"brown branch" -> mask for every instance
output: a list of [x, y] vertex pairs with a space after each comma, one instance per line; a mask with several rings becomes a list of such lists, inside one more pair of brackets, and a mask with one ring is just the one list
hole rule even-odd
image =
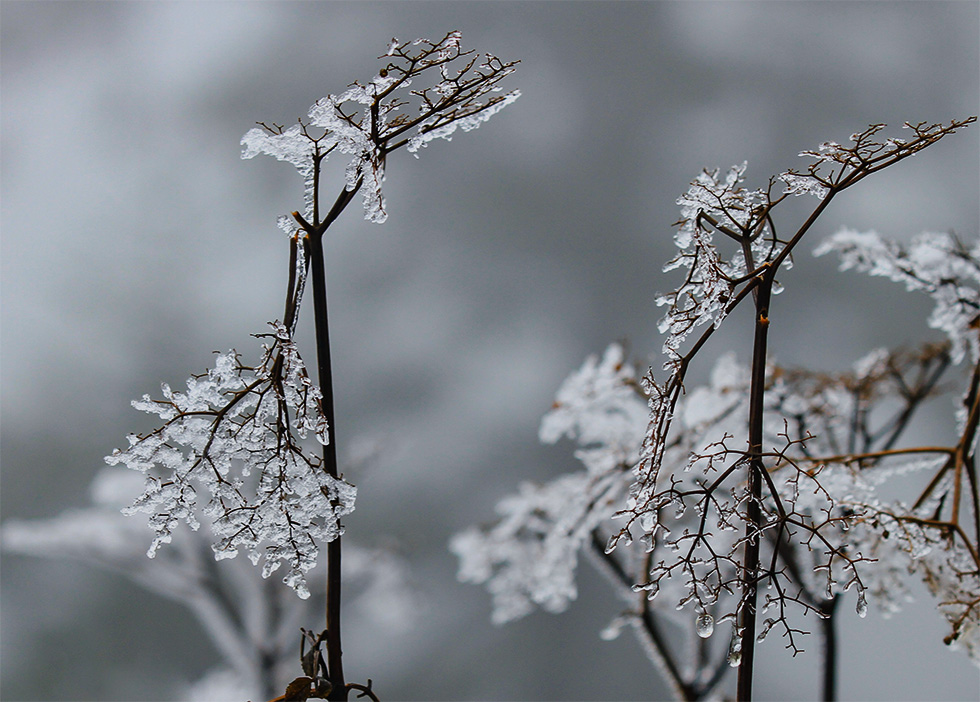
[[746, 702], [752, 698], [752, 680], [754, 664], [756, 629], [757, 585], [760, 541], [758, 532], [761, 519], [762, 475], [765, 471], [761, 458], [764, 432], [764, 407], [769, 321], [769, 307], [773, 281], [771, 275], [762, 275], [760, 279], [755, 306], [756, 314], [749, 405], [749, 434], [748, 438], [750, 459], [748, 481], [749, 496], [746, 511], [745, 535], [746, 540], [743, 569], [741, 630], [742, 634], [741, 660], [738, 668], [737, 699]]

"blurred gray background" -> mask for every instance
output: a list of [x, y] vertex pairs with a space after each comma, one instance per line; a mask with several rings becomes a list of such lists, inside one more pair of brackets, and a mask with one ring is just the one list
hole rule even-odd
[[[269, 158], [240, 161], [239, 138], [258, 120], [292, 123], [319, 97], [374, 75], [389, 38], [438, 37], [459, 28], [465, 47], [523, 62], [508, 84], [524, 96], [479, 130], [388, 160], [386, 225], [370, 225], [353, 206], [332, 229], [327, 246], [340, 443], [368, 436], [385, 442], [380, 462], [353, 479], [361, 492], [347, 532], [362, 544], [395, 542], [409, 561], [423, 604], [418, 625], [409, 634], [362, 633], [348, 640], [345, 659], [350, 679], [373, 678], [383, 699], [626, 699], [664, 696], [658, 678], [628, 636], [606, 643], [597, 634], [621, 607], [584, 563], [579, 601], [564, 615], [537, 614], [500, 629], [489, 624], [490, 600], [483, 588], [458, 584], [446, 540], [462, 527], [492, 519], [494, 503], [524, 480], [545, 480], [577, 467], [569, 446], [539, 447], [536, 428], [562, 378], [613, 340], [627, 339], [636, 358], [659, 365], [654, 294], [674, 284], [660, 269], [671, 254], [675, 201], [701, 168], [748, 162], [749, 187], [799, 163], [796, 153], [883, 121], [946, 121], [980, 112], [980, 6], [975, 2], [142, 2], [5, 2], [2, 19], [2, 517], [45, 518], [87, 503], [87, 487], [106, 455], [145, 423], [128, 401], [207, 368], [213, 350], [255, 348], [248, 335], [281, 313], [288, 248], [274, 218], [301, 206], [301, 183], [290, 167]], [[218, 659], [189, 614], [120, 578], [80, 564], [7, 556], [2, 560], [2, 698], [59, 700], [164, 699], [179, 681], [194, 680]], [[926, 229], [978, 234], [978, 130], [975, 126], [841, 196], [811, 234], [773, 309], [773, 348], [781, 362], [839, 369], [879, 344], [910, 344], [925, 336], [929, 304], [885, 282], [837, 272], [834, 260], [810, 258], [814, 243], [845, 225], [905, 238]], [[978, 670], [941, 644], [944, 625], [925, 594], [894, 619], [844, 617], [840, 690], [843, 699], [977, 699]], [[760, 649], [759, 699], [807, 699], [816, 696], [816, 648], [792, 661], [773, 638]], [[784, 207], [783, 231], [797, 224], [795, 204]], [[748, 349], [736, 333], [720, 344]]]

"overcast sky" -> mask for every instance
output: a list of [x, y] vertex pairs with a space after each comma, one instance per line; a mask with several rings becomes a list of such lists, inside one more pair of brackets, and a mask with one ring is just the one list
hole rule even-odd
[[[490, 599], [482, 589], [458, 584], [446, 542], [455, 531], [493, 518], [493, 505], [523, 480], [545, 480], [576, 467], [569, 446], [539, 447], [536, 428], [562, 378], [613, 340], [626, 340], [641, 364], [658, 360], [656, 293], [673, 285], [660, 269], [671, 253], [677, 198], [701, 169], [747, 162], [751, 188], [798, 163], [798, 152], [880, 123], [950, 121], [980, 112], [980, 4], [964, 2], [30, 2], [0, 4], [2, 208], [2, 518], [44, 518], [87, 503], [86, 488], [107, 454], [146, 421], [129, 407], [130, 399], [206, 369], [213, 350], [253, 349], [251, 334], [281, 313], [288, 251], [275, 217], [301, 207], [302, 184], [291, 168], [272, 159], [240, 160], [239, 140], [257, 120], [290, 124], [318, 98], [373, 76], [390, 37], [436, 39], [459, 28], [465, 47], [522, 63], [505, 87], [521, 89], [521, 98], [478, 130], [389, 160], [386, 187], [389, 222], [372, 226], [352, 207], [331, 231], [327, 249], [340, 444], [364, 437], [382, 440], [386, 452], [368, 475], [350, 476], [361, 491], [348, 533], [365, 543], [397, 542], [410, 562], [429, 614], [408, 637], [348, 644], [345, 658], [354, 677], [373, 677], [383, 699], [624, 699], [659, 695], [659, 681], [628, 637], [607, 644], [597, 637], [619, 606], [584, 564], [580, 601], [562, 616], [540, 614], [500, 629], [489, 624]], [[160, 687], [197, 676], [218, 660], [189, 615], [116, 577], [80, 565], [9, 556], [2, 559], [3, 699], [161, 699]], [[926, 336], [927, 301], [900, 294], [895, 285], [835, 272], [834, 261], [809, 257], [815, 243], [844, 225], [905, 239], [926, 229], [978, 236], [980, 129], [971, 128], [841, 196], [814, 230], [773, 309], [773, 350], [784, 363], [840, 369], [879, 344], [911, 344]], [[900, 618], [845, 621], [841, 689], [844, 699], [924, 699], [976, 695], [977, 669], [941, 646], [944, 625], [925, 596]], [[764, 646], [758, 690], [764, 699], [813, 698], [815, 654], [788, 662], [773, 640]], [[738, 334], [721, 338], [747, 359]]]

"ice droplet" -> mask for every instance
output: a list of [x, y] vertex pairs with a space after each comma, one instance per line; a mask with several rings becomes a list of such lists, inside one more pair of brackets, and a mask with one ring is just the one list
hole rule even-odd
[[619, 534], [613, 534], [608, 540], [604, 550], [605, 554], [609, 554], [613, 552], [618, 544], [619, 538]]
[[325, 418], [321, 418], [316, 423], [314, 427], [316, 440], [322, 445], [326, 446], [330, 444], [329, 435], [329, 425]]
[[857, 615], [862, 618], [866, 617], [868, 610], [868, 604], [863, 590], [860, 590], [858, 593], [856, 608]]
[[647, 589], [647, 600], [652, 601], [658, 594], [660, 590], [659, 587], [659, 580], [650, 583], [650, 585]]
[[612, 641], [619, 637], [624, 627], [630, 623], [629, 617], [625, 616], [618, 616], [604, 629], [600, 633], [600, 638], [606, 641]]
[[696, 624], [696, 631], [699, 637], [704, 638], [709, 638], [712, 634], [714, 630], [714, 621], [712, 616], [706, 613], [702, 613], [697, 617]]
[[740, 666], [742, 655], [741, 648], [742, 650], [741, 638], [736, 628], [733, 632], [730, 645], [728, 659], [729, 667], [736, 668]]
[[757, 642], [760, 643], [764, 641], [775, 624], [776, 623], [772, 618], [767, 618], [763, 623], [761, 630], [756, 639]]
[[687, 506], [683, 500], [684, 499], [679, 499], [674, 502], [675, 506], [674, 519], [679, 520], [682, 518], [686, 511]]

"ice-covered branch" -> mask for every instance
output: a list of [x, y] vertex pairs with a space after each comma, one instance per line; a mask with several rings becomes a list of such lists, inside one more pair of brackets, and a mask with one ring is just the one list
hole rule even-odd
[[[600, 378], [615, 378], [624, 361], [611, 348], [601, 363], [593, 358], [566, 382], [542, 427], [543, 441], [563, 434], [577, 439], [588, 472], [564, 476], [541, 488], [525, 484], [520, 495], [500, 503], [501, 520], [488, 527], [470, 530], [454, 542], [462, 579], [485, 583], [494, 595], [498, 621], [524, 615], [536, 603], [560, 611], [574, 595], [573, 571], [577, 549], [592, 548], [604, 530], [611, 533], [600, 562], [618, 584], [628, 576], [643, 602], [623, 614], [610, 632], [631, 621], [642, 629], [661, 602], [689, 612], [689, 627], [706, 641], [722, 622], [731, 622], [730, 665], [739, 668], [739, 696], [750, 698], [754, 644], [776, 629], [794, 654], [800, 652], [802, 631], [794, 622], [793, 611], [830, 617], [847, 591], [855, 590], [857, 614], [864, 617], [870, 597], [889, 610], [902, 598], [901, 572], [916, 567], [940, 596], [956, 642], [975, 654], [977, 624], [978, 483], [975, 456], [980, 414], [980, 371], [975, 372], [960, 413], [961, 440], [955, 447], [904, 446], [913, 417], [930, 397], [949, 388], [939, 385], [954, 362], [980, 356], [980, 249], [944, 235], [923, 235], [907, 251], [869, 235], [842, 232], [822, 248], [842, 251], [844, 264], [898, 280], [935, 297], [937, 307], [929, 323], [947, 333], [951, 343], [927, 345], [914, 352], [875, 350], [843, 374], [823, 374], [777, 367], [768, 353], [771, 295], [780, 291], [776, 276], [790, 267], [793, 253], [838, 192], [921, 151], [976, 120], [971, 118], [942, 125], [907, 125], [911, 138], [881, 138], [882, 124], [853, 135], [847, 147], [830, 141], [802, 154], [810, 165], [774, 176], [762, 190], [743, 187], [745, 165], [702, 172], [681, 198], [675, 256], [664, 269], [683, 273], [679, 285], [655, 301], [667, 309], [660, 323], [666, 378], [658, 380], [654, 371], [616, 383], [620, 394], [594, 392]], [[688, 372], [719, 325], [741, 304], [753, 305], [754, 344], [751, 366], [740, 366], [730, 354], [719, 359], [706, 387], [686, 388]], [[878, 487], [896, 474], [915, 471], [934, 476], [912, 508], [881, 498]], [[789, 196], [811, 194], [819, 201], [788, 236], [778, 232], [774, 209]], [[620, 502], [616, 511], [593, 512], [596, 478], [610, 467], [619, 482], [607, 494]], [[681, 696], [691, 696], [684, 677], [661, 651], [651, 659], [663, 666]], [[698, 680], [717, 681], [704, 645], [694, 648]], [[622, 463], [630, 450], [609, 458], [608, 446], [637, 435], [633, 464]], [[944, 540], [949, 547], [935, 564], [921, 559], [928, 550], [914, 545]], [[564, 571], [539, 570], [551, 553], [565, 560]], [[647, 403], [646, 429], [634, 411], [639, 400]], [[545, 577], [561, 583], [560, 596], [552, 600]], [[648, 627], [645, 646], [663, 647]], [[632, 429], [610, 417], [634, 417]]]
[[122, 464], [146, 474], [145, 490], [127, 512], [147, 514], [156, 536], [147, 555], [154, 556], [161, 544], [168, 543], [181, 520], [197, 530], [199, 505], [212, 524], [216, 558], [234, 557], [243, 548], [254, 564], [264, 559], [263, 576], [268, 577], [285, 562], [288, 570], [284, 579], [302, 598], [309, 595], [303, 575], [315, 565], [319, 544], [340, 536], [340, 518], [354, 509], [355, 487], [326, 473], [318, 456], [303, 449], [302, 442], [311, 432], [320, 443], [328, 443], [328, 427], [319, 403], [320, 393], [310, 379], [290, 333], [282, 323], [272, 323], [272, 333], [256, 335], [266, 340], [259, 363], [248, 367], [234, 351], [218, 355], [213, 370], [187, 380], [187, 391], [176, 391], [163, 384], [161, 400], [145, 396], [132, 404], [138, 409], [161, 417], [164, 425], [144, 435], [130, 435], [128, 449], [117, 450], [106, 459], [109, 464]]
[[[505, 62], [487, 53], [482, 59], [473, 52], [460, 50], [461, 33], [451, 32], [437, 42], [421, 39], [405, 43], [393, 38], [386, 53], [379, 58], [387, 62], [371, 81], [351, 83], [344, 92], [319, 99], [310, 109], [307, 118], [285, 130], [279, 125], [254, 127], [242, 139], [244, 159], [263, 153], [293, 164], [303, 176], [306, 187], [304, 218], [316, 225], [316, 169], [333, 151], [348, 156], [345, 187], [349, 192], [362, 189], [366, 220], [381, 224], [388, 218], [382, 193], [387, 155], [405, 145], [413, 154], [436, 138], [449, 140], [457, 130], [472, 131], [520, 96], [519, 90], [502, 94], [499, 83], [516, 70], [517, 62]], [[427, 87], [416, 86], [420, 81], [435, 81]]]

